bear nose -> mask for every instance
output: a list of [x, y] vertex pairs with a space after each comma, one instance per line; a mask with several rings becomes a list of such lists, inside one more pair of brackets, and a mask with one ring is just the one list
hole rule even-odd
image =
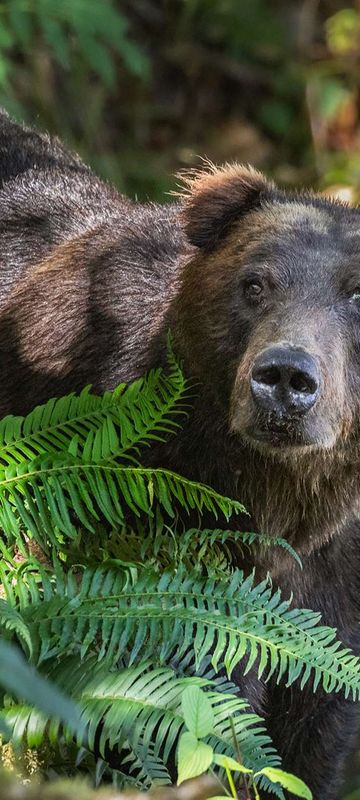
[[314, 358], [304, 351], [291, 348], [277, 346], [265, 350], [257, 358], [254, 363], [251, 378], [251, 390], [254, 401], [260, 409], [274, 412], [278, 417], [304, 415], [315, 403], [320, 393], [320, 376], [318, 367]]

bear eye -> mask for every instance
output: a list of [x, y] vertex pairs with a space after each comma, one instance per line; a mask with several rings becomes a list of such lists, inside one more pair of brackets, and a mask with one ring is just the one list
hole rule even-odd
[[245, 283], [244, 289], [244, 294], [247, 299], [253, 301], [253, 302], [259, 300], [262, 294], [263, 290], [263, 286], [261, 282], [257, 280], [250, 280]]
[[351, 302], [356, 305], [360, 310], [360, 287], [358, 287], [352, 292], [351, 297]]

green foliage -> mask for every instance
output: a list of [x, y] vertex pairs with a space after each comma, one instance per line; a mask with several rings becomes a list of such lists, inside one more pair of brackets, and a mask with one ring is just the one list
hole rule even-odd
[[78, 649], [82, 657], [92, 651], [97, 641], [99, 656], [114, 664], [126, 649], [130, 665], [140, 657], [144, 659], [156, 656], [162, 664], [176, 657], [178, 665], [188, 656], [189, 647], [193, 649], [196, 669], [202, 669], [209, 654], [215, 671], [224, 667], [229, 675], [240, 662], [246, 673], [256, 664], [258, 676], [268, 679], [276, 672], [279, 679], [284, 676], [288, 686], [300, 678], [302, 687], [311, 679], [315, 690], [321, 681], [326, 692], [344, 690], [347, 697], [351, 693], [355, 700], [360, 696], [360, 661], [337, 642], [335, 630], [319, 625], [320, 615], [312, 611], [293, 609], [289, 600], [283, 600], [279, 591], [273, 591], [268, 579], [256, 585], [252, 576], [245, 579], [241, 570], [235, 569], [230, 579], [214, 581], [214, 577], [202, 578], [179, 566], [176, 572], [166, 571], [160, 576], [149, 568], [120, 567], [116, 570], [100, 568], [85, 569], [82, 578], [62, 574], [55, 584], [45, 574], [42, 584], [28, 576], [27, 584], [13, 587], [4, 574], [3, 582], [8, 599], [30, 632], [34, 658], [41, 663], [51, 655], [60, 655]]
[[[222, 497], [212, 489], [199, 486], [166, 470], [142, 468], [138, 460], [139, 448], [153, 441], [162, 441], [164, 435], [175, 430], [187, 388], [179, 368], [170, 352], [170, 372], [168, 378], [159, 370], [154, 370], [146, 379], [137, 381], [124, 392], [124, 385], [100, 399], [90, 395], [87, 388], [78, 398], [71, 395], [58, 401], [52, 400], [35, 410], [26, 419], [6, 417], [0, 429], [0, 459], [3, 463], [0, 473], [0, 521], [7, 537], [22, 547], [21, 531], [25, 529], [43, 547], [62, 542], [64, 537], [76, 537], [79, 523], [93, 534], [102, 515], [114, 527], [123, 525], [129, 507], [136, 519], [143, 513], [152, 518], [156, 505], [173, 518], [171, 497], [175, 497], [178, 503], [185, 511], [196, 510], [201, 514], [205, 508], [216, 516], [220, 511], [227, 519], [245, 510], [241, 504]], [[72, 521], [69, 511], [69, 503], [77, 518], [76, 524]], [[124, 497], [125, 509], [121, 504], [119, 497]]]
[[7, 416], [0, 422], [0, 462], [4, 467], [23, 463], [25, 459], [31, 461], [42, 455], [68, 452], [74, 455], [79, 451], [89, 451], [95, 461], [108, 461], [115, 452], [118, 457], [129, 459], [139, 453], [139, 447], [155, 441], [163, 441], [164, 436], [176, 431], [178, 426], [177, 417], [182, 417], [185, 412], [185, 401], [189, 392], [188, 385], [172, 353], [169, 339], [168, 354], [169, 374], [155, 368], [145, 377], [133, 382], [129, 387], [122, 383], [112, 392], [107, 392], [101, 397], [90, 394], [90, 387], [86, 387], [79, 396], [72, 394], [59, 399], [51, 399], [44, 405], [36, 407], [26, 418]]
[[[0, 686], [7, 691], [32, 704], [52, 718], [57, 718], [67, 725], [69, 729], [81, 739], [83, 735], [84, 727], [79, 711], [74, 702], [69, 700], [63, 692], [43, 678], [34, 668], [27, 664], [24, 658], [15, 646], [11, 645], [4, 641], [0, 640]], [[1, 732], [7, 736], [11, 736], [11, 732], [5, 721], [5, 713], [1, 718]]]
[[[81, 711], [81, 734], [78, 738], [78, 746], [94, 752], [95, 747], [104, 759], [110, 749], [118, 754], [139, 784], [148, 789], [153, 783], [169, 783], [170, 779], [165, 764], [185, 725], [181, 699], [186, 686], [208, 686], [207, 698], [213, 713], [213, 724], [207, 735], [208, 744], [219, 753], [234, 754], [233, 729], [229, 722], [231, 716], [238, 741], [242, 742], [245, 760], [260, 765], [271, 763], [275, 766], [279, 761], [271, 746], [260, 719], [250, 711], [247, 703], [235, 695], [212, 686], [210, 681], [198, 677], [178, 678], [170, 668], [153, 668], [151, 662], [142, 662], [139, 666], [122, 669], [109, 668], [107, 661], [99, 663], [96, 657], [90, 656], [80, 662], [77, 655], [60, 660], [50, 659], [43, 669], [51, 680], [72, 695]], [[11, 732], [12, 740], [17, 744], [24, 742], [31, 747], [39, 746], [46, 736], [54, 746], [59, 741], [70, 744], [73, 730], [63, 728], [62, 723], [38, 711], [31, 705], [12, 703], [3, 711], [2, 718]]]
[[[142, 512], [152, 517], [154, 502], [163, 511], [173, 517], [172, 498], [176, 498], [180, 507], [188, 513], [192, 510], [212, 512], [216, 518], [221, 511], [227, 520], [233, 515], [244, 510], [240, 503], [221, 496], [215, 491], [179, 476], [167, 470], [137, 467], [103, 462], [107, 457], [101, 452], [97, 460], [95, 455], [84, 451], [76, 457], [66, 453], [60, 456], [51, 455], [18, 465], [5, 468], [0, 479], [0, 523], [10, 539], [18, 540], [22, 528], [41, 544], [48, 541], [54, 544], [64, 536], [76, 537], [78, 528], [71, 520], [69, 509], [69, 500], [80, 524], [90, 532], [95, 533], [95, 523], [100, 521], [102, 515], [112, 527], [124, 525], [126, 518], [126, 511], [118, 498], [123, 498], [132, 512], [139, 517]], [[101, 441], [108, 438], [108, 425], [100, 433]]]
[[182, 707], [185, 724], [188, 729], [195, 737], [200, 738], [204, 737], [212, 730], [214, 719], [213, 710], [208, 698], [196, 685], [186, 688], [182, 695]]
[[298, 797], [303, 798], [306, 800], [312, 800], [312, 794], [304, 782], [295, 776], [277, 768], [267, 767], [258, 772], [256, 777], [262, 775], [270, 779], [274, 783], [278, 783], [285, 789], [289, 791], [294, 795]]
[[188, 731], [182, 734], [179, 741], [178, 750], [178, 783], [180, 784], [185, 780], [196, 777], [207, 771], [213, 762], [213, 751], [211, 747], [204, 742], [198, 740], [194, 734]]
[[358, 46], [358, 38], [360, 34], [360, 18], [358, 12], [353, 8], [344, 8], [327, 19], [325, 27], [329, 46], [333, 52], [340, 56], [345, 55]]
[[[108, 563], [117, 561], [140, 562], [152, 567], [157, 571], [177, 568], [181, 563], [189, 569], [203, 573], [222, 575], [228, 576], [234, 563], [238, 563], [247, 555], [251, 555], [256, 552], [262, 553], [269, 547], [280, 547], [286, 551], [302, 566], [299, 556], [287, 541], [279, 537], [270, 537], [252, 532], [221, 529], [193, 528], [184, 530], [178, 519], [165, 525], [160, 513], [155, 513], [146, 526], [139, 525], [137, 530], [126, 528], [126, 537], [124, 529], [110, 532], [103, 528], [98, 528], [96, 541], [92, 538], [81, 540], [81, 546], [86, 548], [87, 561], [99, 561], [99, 554]], [[75, 540], [68, 554], [76, 563], [83, 561], [84, 549], [80, 552], [77, 540]]]
[[[238, 760], [227, 754], [215, 752], [212, 747], [200, 740], [212, 730], [213, 724], [212, 708], [208, 698], [198, 684], [184, 689], [182, 703], [184, 714], [184, 720], [188, 729], [180, 736], [178, 750], [178, 785], [187, 779], [196, 777], [209, 769], [210, 765], [213, 764], [225, 770], [232, 796], [237, 800], [238, 796], [232, 775], [233, 772], [245, 776], [244, 780], [246, 789], [252, 788], [257, 800], [259, 797], [257, 784], [265, 779], [290, 791], [295, 795], [306, 800], [312, 800], [312, 793], [301, 779], [276, 767], [265, 767], [257, 771], [247, 768]], [[237, 747], [237, 756], [241, 751]]]
[[[358, 162], [355, 177], [350, 162], [358, 161], [356, 94], [358, 89], [359, 13], [353, 4], [344, 0], [336, 5], [328, 0], [318, 4], [294, 0], [229, 0], [214, 4], [204, 0], [176, 0], [168, 4], [139, 0], [124, 4], [118, 0], [36, 0], [3, 0], [0, 7], [0, 103], [21, 119], [37, 123], [64, 138], [86, 157], [100, 173], [134, 196], [159, 199], [174, 186], [172, 176], [180, 167], [192, 167], [198, 163], [198, 155], [209, 155], [215, 162], [228, 160], [251, 161], [272, 171], [285, 184], [330, 184], [335, 178], [358, 188]], [[323, 112], [322, 96], [335, 111], [331, 123]]]
[[[52, 400], [24, 418], [8, 417], [0, 424], [0, 516], [3, 528], [1, 577], [3, 598], [0, 602], [0, 633], [9, 641], [16, 642], [40, 673], [31, 672], [35, 692], [29, 696], [25, 669], [23, 690], [19, 691], [17, 673], [3, 681], [1, 724], [16, 745], [47, 746], [57, 752], [58, 773], [76, 763], [98, 780], [111, 780], [117, 785], [130, 782], [146, 788], [171, 781], [169, 766], [176, 750], [181, 764], [179, 780], [203, 771], [208, 764], [228, 773], [234, 760], [250, 772], [255, 794], [265, 786], [281, 798], [285, 778], [275, 772], [281, 765], [262, 723], [225, 677], [237, 667], [245, 674], [253, 667], [265, 681], [275, 674], [289, 686], [295, 681], [360, 697], [360, 661], [336, 640], [335, 630], [321, 626], [318, 613], [293, 608], [268, 579], [256, 584], [255, 575], [245, 576], [232, 560], [255, 548], [281, 546], [292, 557], [293, 551], [285, 542], [229, 528], [245, 510], [239, 502], [222, 496], [210, 488], [163, 469], [141, 466], [146, 448], [176, 433], [189, 403], [189, 389], [169, 346], [169, 371], [155, 370], [143, 379], [97, 398], [87, 388], [81, 395]], [[204, 512], [223, 522], [225, 528], [200, 528]], [[198, 517], [199, 526], [185, 529], [189, 513]], [[58, 691], [69, 696], [60, 714]], [[68, 709], [76, 707], [77, 725], [69, 718]]]
[[116, 76], [114, 58], [116, 53], [120, 55], [129, 71], [135, 74], [147, 74], [148, 64], [143, 50], [128, 37], [128, 20], [114, 5], [113, 0], [102, 0], [101, 4], [93, 0], [64, 0], [60, 3], [55, 0], [38, 0], [33, 4], [18, 0], [2, 3], [2, 9], [0, 47], [1, 64], [0, 77], [4, 84], [7, 78], [10, 66], [8, 51], [16, 42], [25, 49], [31, 47], [35, 36], [39, 33], [44, 42], [50, 49], [59, 65], [66, 69], [70, 67], [75, 45], [89, 69], [93, 70], [109, 88], [114, 87]]

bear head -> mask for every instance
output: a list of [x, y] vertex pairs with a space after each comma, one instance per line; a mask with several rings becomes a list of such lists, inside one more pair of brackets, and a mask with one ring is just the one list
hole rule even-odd
[[211, 167], [186, 179], [186, 189], [181, 213], [187, 237], [194, 249], [185, 266], [178, 301], [178, 317], [181, 321], [181, 344], [190, 372], [197, 376], [226, 411], [225, 417], [230, 430], [253, 448], [279, 459], [297, 458], [310, 451], [341, 451], [341, 457], [353, 459], [359, 437], [357, 433], [360, 405], [360, 210], [310, 193], [285, 193], [256, 170], [238, 165], [230, 165], [222, 168]]

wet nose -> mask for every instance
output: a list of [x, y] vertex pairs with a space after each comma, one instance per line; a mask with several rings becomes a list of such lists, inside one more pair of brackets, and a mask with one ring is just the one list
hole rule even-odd
[[293, 348], [277, 346], [265, 350], [257, 358], [254, 363], [251, 377], [251, 390], [254, 401], [258, 408], [267, 412], [271, 411], [279, 416], [303, 415], [315, 404], [320, 392], [320, 373], [315, 359], [307, 352]]

